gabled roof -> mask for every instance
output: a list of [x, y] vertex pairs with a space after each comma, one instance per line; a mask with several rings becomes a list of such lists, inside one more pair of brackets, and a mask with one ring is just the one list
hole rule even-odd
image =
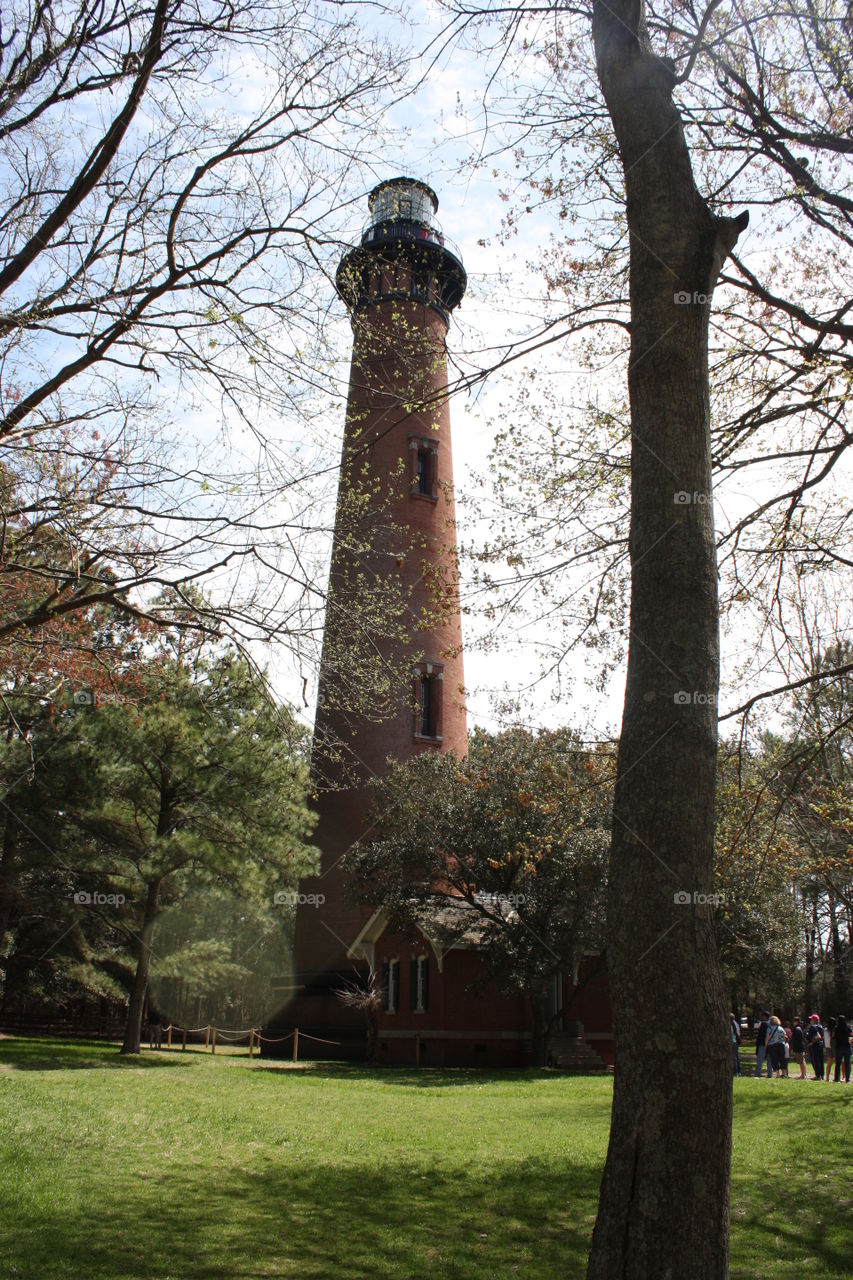
[[364, 956], [364, 944], [375, 944], [387, 926], [388, 918], [384, 909], [380, 908], [372, 914], [348, 949], [347, 954], [347, 959], [358, 959]]
[[[443, 967], [444, 956], [453, 949], [479, 949], [483, 944], [488, 922], [472, 905], [462, 898], [437, 896], [433, 905], [425, 906], [414, 921], [415, 925], [433, 950], [440, 972]], [[389, 916], [383, 907], [373, 913], [348, 949], [347, 956], [351, 959], [365, 959], [374, 968], [374, 946], [388, 926]]]

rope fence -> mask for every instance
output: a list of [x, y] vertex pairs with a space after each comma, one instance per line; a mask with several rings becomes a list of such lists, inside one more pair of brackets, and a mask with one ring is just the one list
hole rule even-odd
[[293, 1040], [292, 1062], [297, 1063], [300, 1038], [320, 1044], [339, 1046], [341, 1042], [333, 1040], [323, 1039], [300, 1031], [298, 1027], [286, 1035], [279, 1037], [262, 1036], [260, 1028], [222, 1028], [212, 1024], [207, 1024], [194, 1028], [181, 1027], [171, 1023], [161, 1030], [157, 1047], [162, 1047], [162, 1035], [165, 1034], [166, 1040], [165, 1046], [167, 1050], [173, 1050], [173, 1033], [177, 1033], [181, 1038], [180, 1051], [187, 1051], [188, 1036], [204, 1034], [204, 1048], [216, 1054], [217, 1042], [234, 1047], [248, 1041], [249, 1057], [253, 1058], [256, 1050], [260, 1053], [261, 1044], [283, 1044]]

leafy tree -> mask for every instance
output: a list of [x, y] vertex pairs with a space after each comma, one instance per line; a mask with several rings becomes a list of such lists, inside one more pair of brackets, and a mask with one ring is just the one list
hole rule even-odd
[[[0, 742], [0, 953], [2, 959], [4, 1007], [14, 997], [40, 998], [56, 1007], [82, 990], [75, 974], [85, 975], [81, 986], [106, 998], [124, 997], [118, 981], [122, 971], [114, 931], [95, 911], [84, 924], [73, 904], [77, 838], [57, 816], [66, 812], [70, 799], [79, 803], [90, 784], [91, 775], [81, 770], [74, 742], [80, 716], [97, 701], [119, 695], [130, 700], [140, 692], [133, 673], [146, 641], [146, 628], [101, 604], [59, 616], [37, 631], [20, 631], [0, 644], [0, 697], [3, 733]], [[6, 579], [0, 591], [4, 606], [20, 584]], [[94, 954], [102, 956], [103, 964], [92, 964]]]
[[810, 1001], [821, 968], [820, 991], [814, 993], [824, 1005], [827, 997], [843, 1012], [853, 996], [853, 809], [851, 805], [851, 780], [853, 776], [853, 682], [849, 673], [853, 652], [849, 642], [838, 641], [825, 647], [816, 646], [811, 654], [813, 678], [792, 694], [789, 715], [791, 738], [779, 768], [776, 786], [785, 809], [789, 833], [800, 852], [797, 880], [807, 912], [806, 996]]
[[[567, 227], [547, 254], [548, 311], [527, 349], [564, 342], [590, 371], [588, 400], [566, 388], [566, 361], [542, 417], [543, 503], [528, 506], [513, 487], [513, 448], [505, 443], [507, 512], [523, 512], [516, 544], [500, 530], [488, 553], [503, 560], [510, 594], [543, 592], [542, 615], [571, 622], [565, 633], [551, 626], [545, 642], [553, 670], [577, 643], [628, 645], [628, 671], [611, 862], [608, 965], [616, 1003], [617, 1071], [611, 1139], [589, 1269], [590, 1280], [685, 1271], [721, 1278], [727, 1271], [728, 1132], [730, 1109], [724, 1007], [709, 910], [671, 912], [667, 887], [706, 907], [712, 885], [719, 618], [757, 628], [729, 681], [750, 682], [749, 697], [727, 714], [744, 715], [765, 697], [791, 689], [789, 618], [796, 575], [849, 571], [840, 470], [848, 458], [849, 306], [849, 72], [840, 52], [849, 42], [849, 16], [843, 3], [820, 6], [621, 4], [592, 2], [578, 6], [450, 6], [459, 25], [495, 14], [501, 23], [498, 57], [516, 71], [505, 45], [515, 36], [524, 87], [504, 111], [505, 131], [479, 150], [489, 166], [510, 133], [523, 206], [553, 201]], [[742, 208], [770, 205], [773, 243], [749, 261], [733, 254], [748, 221]], [[688, 1022], [707, 1077], [684, 1079], [666, 1038]], [[731, 477], [732, 503], [715, 532], [710, 479]], [[687, 1189], [694, 1168], [701, 1167], [705, 1191], [700, 1225]], [[623, 360], [628, 388], [606, 386], [605, 371]], [[771, 663], [783, 667], [777, 689], [754, 688]], [[727, 287], [711, 328], [711, 299], [720, 278]], [[592, 569], [578, 587], [578, 573], [558, 581], [562, 567]], [[649, 1079], [636, 1078], [635, 1062], [654, 1064]], [[713, 1120], [698, 1131], [694, 1116], [702, 1106]], [[512, 237], [519, 214], [513, 208], [503, 230]], [[549, 546], [551, 561], [521, 558]], [[823, 266], [838, 261], [841, 289]], [[722, 595], [718, 597], [718, 547], [723, 549]], [[713, 420], [708, 350], [716, 377]]]
[[[85, 990], [104, 996], [123, 999], [124, 956], [120, 954], [112, 921], [106, 926], [98, 907], [84, 920], [73, 899], [78, 887], [75, 871], [75, 844], [66, 824], [57, 817], [65, 811], [69, 796], [78, 793], [79, 771], [68, 741], [74, 734], [74, 713], [68, 706], [49, 717], [41, 706], [16, 707], [13, 699], [6, 734], [0, 748], [3, 788], [1, 819], [3, 841], [0, 859], [0, 959], [4, 1011], [18, 1010], [34, 1003], [61, 1009]], [[97, 953], [102, 963], [92, 965], [93, 953]]]
[[[689, 1273], [701, 1280], [721, 1280], [727, 1274], [730, 1161], [731, 1069], [726, 996], [719, 965], [712, 912], [719, 659], [719, 598], [714, 520], [708, 351], [712, 295], [724, 263], [748, 224], [748, 215], [702, 193], [696, 182], [679, 96], [691, 76], [715, 3], [705, 10], [696, 39], [668, 46], [650, 33], [646, 5], [629, 0], [596, 0], [565, 10], [567, 27], [554, 28], [554, 14], [523, 5], [500, 9], [504, 39], [522, 32], [536, 50], [570, 72], [579, 59], [593, 75], [562, 98], [572, 140], [557, 143], [561, 157], [608, 183], [628, 254], [604, 260], [603, 283], [617, 285], [621, 314], [580, 299], [571, 316], [580, 328], [609, 322], [628, 334], [626, 426], [630, 440], [630, 518], [620, 556], [631, 567], [626, 689], [615, 786], [607, 911], [608, 968], [614, 1012], [615, 1074], [611, 1133], [588, 1269], [589, 1280]], [[586, 147], [590, 100], [599, 127], [592, 166]], [[470, 22], [490, 11], [458, 5], [458, 21]], [[691, 1028], [690, 1057], [675, 1051], [685, 1026]], [[702, 1211], [697, 1214], [693, 1190], [697, 1167], [702, 1175]], [[612, 593], [621, 610], [628, 594], [619, 583]]]
[[722, 744], [718, 765], [715, 876], [715, 894], [721, 897], [714, 914], [722, 969], [733, 1010], [751, 1009], [771, 1003], [777, 1008], [800, 997], [797, 984], [804, 956], [803, 905], [797, 890], [803, 868], [800, 842], [792, 834], [788, 812], [776, 785], [780, 762], [785, 758], [787, 743], [767, 736], [758, 750], [749, 751], [736, 741]]
[[276, 890], [290, 886], [313, 868], [314, 852], [306, 843], [314, 822], [306, 806], [307, 767], [301, 753], [301, 734], [284, 708], [271, 708], [245, 663], [229, 655], [200, 662], [193, 670], [173, 660], [153, 661], [144, 668], [144, 694], [136, 704], [104, 706], [88, 717], [76, 743], [94, 777], [94, 802], [77, 807], [73, 820], [88, 839], [89, 860], [79, 865], [89, 889], [124, 893], [133, 919], [134, 963], [123, 1053], [139, 1052], [141, 1020], [155, 946], [156, 921], [164, 906], [180, 901], [196, 886], [237, 893], [252, 901], [271, 903]]
[[221, 1028], [245, 1028], [261, 1026], [270, 1012], [272, 982], [288, 970], [291, 959], [292, 920], [275, 898], [216, 883], [195, 885], [162, 912], [157, 923], [157, 942], [152, 954], [149, 999], [172, 1023], [185, 1027], [213, 1024]]
[[504, 988], [527, 996], [533, 1017], [536, 1061], [545, 1063], [547, 990], [551, 976], [571, 968], [585, 954], [602, 950], [612, 755], [607, 749], [588, 751], [571, 731], [533, 733], [515, 728], [494, 737], [480, 730], [471, 735], [469, 755], [461, 761], [449, 754], [426, 753], [405, 764], [392, 764], [387, 775], [373, 784], [381, 837], [356, 847], [345, 859], [345, 867], [363, 900], [385, 909], [400, 927], [420, 925], [442, 932], [451, 944], [474, 926], [480, 929], [487, 965]]

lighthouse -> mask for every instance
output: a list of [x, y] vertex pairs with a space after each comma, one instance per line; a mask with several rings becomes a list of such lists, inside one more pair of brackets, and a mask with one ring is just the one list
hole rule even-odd
[[275, 1022], [336, 1042], [330, 1056], [362, 1052], [362, 1022], [342, 1006], [336, 992], [366, 971], [362, 952], [355, 959], [350, 951], [369, 914], [353, 902], [340, 861], [356, 841], [369, 836], [369, 780], [385, 773], [389, 759], [404, 761], [426, 751], [467, 751], [446, 341], [451, 314], [463, 298], [467, 281], [460, 253], [436, 222], [438, 199], [428, 184], [400, 176], [379, 184], [368, 196], [369, 218], [358, 243], [342, 256], [335, 283], [352, 321], [353, 343], [315, 727], [312, 769], [318, 818], [314, 841], [322, 853], [319, 875], [303, 883], [297, 908], [292, 989]]

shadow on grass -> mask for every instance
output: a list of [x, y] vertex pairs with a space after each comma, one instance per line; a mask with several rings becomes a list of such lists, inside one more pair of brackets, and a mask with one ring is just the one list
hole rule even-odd
[[822, 1129], [833, 1123], [827, 1114], [827, 1107], [832, 1109], [830, 1114], [837, 1116], [853, 1104], [853, 1084], [849, 1085], [795, 1079], [761, 1080], [755, 1079], [752, 1085], [737, 1086], [734, 1102], [736, 1120], [751, 1123], [765, 1117], [768, 1123], [777, 1121], [778, 1113], [789, 1113], [793, 1103], [797, 1109], [797, 1124], [804, 1125], [811, 1121], [810, 1108], [820, 1107], [820, 1117], [815, 1114], [814, 1123]]
[[563, 1082], [568, 1078], [587, 1081], [613, 1080], [611, 1076], [594, 1073], [565, 1073], [548, 1069], [520, 1068], [493, 1069], [489, 1068], [458, 1068], [425, 1066], [420, 1068], [392, 1065], [370, 1065], [344, 1062], [320, 1061], [291, 1064], [282, 1059], [277, 1061], [264, 1058], [251, 1070], [264, 1074], [279, 1074], [290, 1071], [317, 1079], [367, 1081], [413, 1088], [468, 1087], [473, 1083], [507, 1083], [515, 1085], [540, 1085], [544, 1082]]
[[86, 1277], [90, 1280], [170, 1280], [240, 1280], [244, 1277], [299, 1277], [304, 1280], [478, 1280], [517, 1276], [548, 1280], [582, 1277], [598, 1195], [599, 1166], [564, 1167], [534, 1159], [523, 1163], [490, 1162], [488, 1170], [432, 1170], [399, 1162], [378, 1168], [374, 1165], [230, 1168], [210, 1183], [200, 1184], [200, 1175], [184, 1168], [139, 1181], [129, 1169], [123, 1180], [112, 1184], [110, 1203], [81, 1204], [80, 1215], [44, 1219], [25, 1206], [6, 1235], [5, 1253], [10, 1276]]
[[[850, 1218], [849, 1191], [841, 1175], [819, 1185], [811, 1181], [805, 1189], [801, 1179], [787, 1186], [784, 1177], [768, 1171], [764, 1179], [756, 1178], [754, 1173], [733, 1173], [731, 1193], [732, 1243], [742, 1240], [742, 1248], [731, 1250], [730, 1280], [750, 1280], [775, 1274], [843, 1278], [852, 1276], [848, 1233], [843, 1230], [842, 1223]], [[773, 1180], [772, 1194], [766, 1191], [766, 1181], [771, 1175]], [[756, 1270], [756, 1262], [762, 1260], [760, 1270]]]
[[39, 1038], [8, 1037], [0, 1039], [0, 1068], [47, 1071], [72, 1069], [143, 1068], [180, 1065], [173, 1053], [145, 1050], [139, 1055], [120, 1055], [118, 1045], [99, 1041], [76, 1041]]

